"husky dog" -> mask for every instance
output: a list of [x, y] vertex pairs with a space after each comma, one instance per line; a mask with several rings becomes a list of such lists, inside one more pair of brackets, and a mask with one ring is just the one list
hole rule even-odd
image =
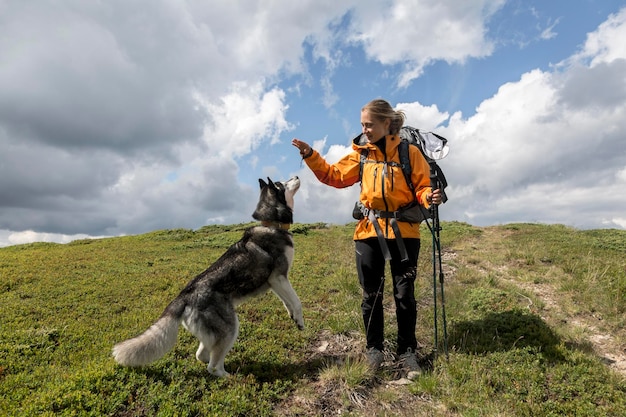
[[239, 323], [235, 307], [246, 299], [263, 293], [270, 289], [279, 297], [299, 329], [304, 329], [304, 323], [301, 303], [287, 277], [294, 257], [294, 246], [292, 236], [288, 229], [293, 220], [294, 195], [300, 187], [300, 178], [295, 177], [285, 182], [274, 182], [268, 177], [268, 183], [259, 178], [260, 196], [253, 218], [260, 221], [261, 225], [248, 228], [241, 239], [230, 247], [214, 264], [194, 278], [166, 308], [158, 320], [142, 334], [117, 344], [113, 348], [113, 356], [118, 363], [125, 366], [143, 366], [160, 358], [175, 345], [180, 323], [200, 341], [196, 355], [197, 359], [208, 364], [208, 371], [215, 376], [228, 376], [224, 368], [224, 359], [238, 336]]

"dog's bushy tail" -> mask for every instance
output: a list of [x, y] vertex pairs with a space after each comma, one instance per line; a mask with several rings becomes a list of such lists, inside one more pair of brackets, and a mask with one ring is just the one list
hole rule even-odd
[[177, 336], [181, 321], [181, 316], [176, 314], [168, 314], [168, 310], [149, 328], [145, 332], [138, 336], [116, 344], [113, 348], [113, 356], [118, 363], [124, 366], [136, 367], [146, 365], [160, 358], [173, 348], [177, 340]]

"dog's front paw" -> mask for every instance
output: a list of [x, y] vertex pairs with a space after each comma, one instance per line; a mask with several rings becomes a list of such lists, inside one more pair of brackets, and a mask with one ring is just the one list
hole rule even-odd
[[305, 326], [304, 325], [304, 321], [302, 317], [292, 317], [292, 318], [296, 324], [299, 330], [304, 330]]

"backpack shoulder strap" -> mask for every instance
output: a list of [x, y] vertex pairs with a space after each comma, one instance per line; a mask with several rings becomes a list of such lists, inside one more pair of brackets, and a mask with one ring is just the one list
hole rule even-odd
[[414, 190], [414, 186], [411, 179], [411, 168], [410, 157], [409, 144], [407, 140], [402, 139], [398, 146], [399, 156], [401, 168], [408, 186], [415, 198]]
[[362, 179], [363, 170], [363, 166], [365, 163], [367, 159], [368, 153], [369, 155], [369, 150], [367, 149], [362, 149], [360, 152], [360, 156], [359, 175], [359, 181], [363, 180]]

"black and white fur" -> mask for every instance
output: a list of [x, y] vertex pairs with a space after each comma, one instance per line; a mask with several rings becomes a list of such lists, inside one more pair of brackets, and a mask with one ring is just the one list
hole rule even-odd
[[142, 334], [117, 344], [113, 348], [113, 356], [118, 363], [125, 366], [141, 366], [146, 365], [162, 357], [175, 345], [180, 323], [201, 341], [196, 354], [197, 359], [208, 364], [208, 371], [215, 376], [229, 375], [224, 368], [224, 359], [238, 336], [239, 323], [235, 307], [246, 299], [263, 293], [270, 289], [282, 300], [290, 316], [301, 330], [304, 326], [302, 304], [287, 277], [295, 254], [292, 236], [288, 229], [293, 220], [294, 195], [301, 184], [297, 176], [285, 182], [273, 182], [268, 178], [268, 183], [260, 179], [260, 196], [253, 218], [261, 221], [261, 225], [248, 228], [241, 239], [230, 247], [218, 260], [188, 283], [178, 296], [167, 306], [158, 320]]

